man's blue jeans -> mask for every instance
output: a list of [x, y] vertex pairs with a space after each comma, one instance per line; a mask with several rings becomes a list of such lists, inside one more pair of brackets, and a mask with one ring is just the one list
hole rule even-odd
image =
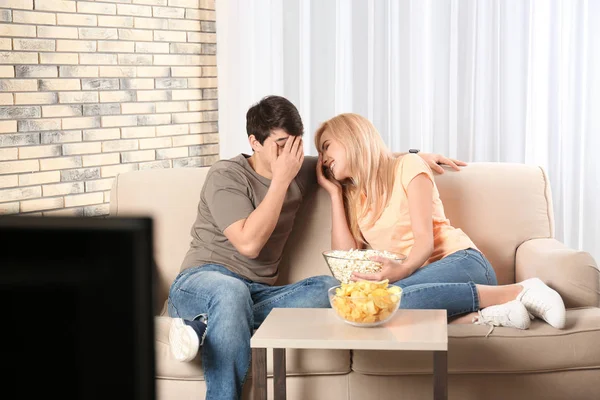
[[497, 285], [496, 275], [490, 263], [478, 250], [468, 249], [455, 252], [438, 261], [432, 263], [420, 268], [410, 276], [394, 283], [403, 288], [400, 306], [403, 309], [446, 309], [448, 317], [452, 317], [479, 310], [479, 299], [475, 284], [490, 285]]
[[169, 316], [191, 320], [198, 319], [205, 315], [208, 319], [207, 334], [201, 352], [202, 361], [207, 389], [206, 400], [240, 399], [244, 382], [249, 369], [251, 356], [250, 339], [254, 329], [258, 328], [273, 308], [325, 308], [330, 307], [327, 291], [330, 287], [339, 285], [339, 281], [330, 276], [316, 276], [286, 286], [271, 286], [250, 281], [230, 271], [221, 265], [209, 264], [187, 269], [178, 275], [171, 286], [168, 305]]

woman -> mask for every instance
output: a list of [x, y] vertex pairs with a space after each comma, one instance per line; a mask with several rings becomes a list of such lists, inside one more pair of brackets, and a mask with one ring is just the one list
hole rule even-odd
[[463, 231], [452, 226], [447, 218], [430, 168], [414, 153], [395, 158], [388, 150], [371, 122], [357, 114], [341, 114], [323, 123], [316, 132], [315, 143], [319, 153], [317, 175], [319, 183], [330, 194], [332, 205], [332, 248], [338, 250], [369, 247], [408, 255], [407, 259], [400, 263], [384, 258], [373, 259], [382, 263], [381, 272], [373, 274], [353, 273], [353, 279], [381, 280], [386, 279], [403, 288], [401, 308], [446, 309], [451, 322], [484, 324], [527, 329], [530, 325], [530, 314], [546, 321], [555, 328], [562, 329], [565, 323], [565, 308], [561, 296], [536, 277], [516, 284], [498, 286], [495, 273], [490, 263]]

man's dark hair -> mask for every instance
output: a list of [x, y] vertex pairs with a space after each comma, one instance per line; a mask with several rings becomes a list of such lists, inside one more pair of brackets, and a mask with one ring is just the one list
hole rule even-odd
[[273, 129], [281, 129], [290, 135], [295, 136], [303, 136], [303, 124], [297, 108], [288, 100], [284, 97], [272, 95], [265, 97], [249, 109], [246, 116], [246, 127], [248, 136], [254, 135], [261, 145], [263, 144]]

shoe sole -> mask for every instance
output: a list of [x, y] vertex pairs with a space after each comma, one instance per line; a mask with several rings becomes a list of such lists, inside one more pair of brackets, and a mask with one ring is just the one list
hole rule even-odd
[[171, 323], [169, 334], [169, 341], [171, 352], [176, 360], [184, 362], [191, 361], [197, 356], [199, 348], [199, 339], [192, 327], [185, 325], [182, 318], [174, 318]]

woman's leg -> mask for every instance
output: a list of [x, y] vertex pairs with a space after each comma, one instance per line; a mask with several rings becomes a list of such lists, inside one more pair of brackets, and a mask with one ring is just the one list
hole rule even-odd
[[400, 308], [447, 309], [449, 320], [455, 323], [472, 323], [477, 319], [505, 326], [511, 326], [523, 329], [529, 327], [529, 315], [522, 304], [512, 303], [503, 308], [489, 308], [482, 316], [478, 310], [492, 306], [507, 303], [516, 298], [522, 288], [517, 285], [498, 286], [495, 273], [490, 263], [478, 250], [470, 249], [454, 253], [439, 261], [422, 268], [408, 278], [397, 283], [404, 288]]
[[[479, 308], [483, 309], [488, 307], [507, 303], [516, 299], [519, 294], [524, 288], [520, 285], [516, 284], [510, 285], [495, 286], [485, 285], [479, 285], [475, 285], [478, 294], [479, 302]], [[450, 322], [451, 323], [457, 324], [474, 323], [472, 322], [480, 316], [476, 311], [453, 318]]]
[[[400, 307], [410, 309], [447, 309], [449, 318], [480, 310], [480, 296], [477, 285], [485, 285], [489, 288], [496, 288], [497, 278], [491, 265], [479, 251], [472, 249], [467, 249], [456, 252], [438, 261], [421, 268], [410, 276], [394, 283], [402, 288], [403, 292]], [[484, 289], [485, 302], [487, 298], [488, 291]], [[498, 292], [503, 293], [500, 288]]]
[[503, 304], [516, 299], [524, 287], [518, 284], [498, 286], [495, 273], [490, 263], [478, 250], [469, 249], [456, 252], [438, 261], [421, 268], [409, 277], [395, 283], [404, 288], [415, 285], [439, 283], [474, 283], [477, 293], [477, 300], [480, 309], [495, 305]]
[[558, 293], [536, 278], [517, 284], [497, 286], [476, 285], [482, 314], [475, 312], [454, 318], [450, 323], [471, 323], [479, 319], [492, 316], [505, 316], [510, 312], [518, 314], [523, 314], [516, 303], [523, 306], [531, 317], [535, 316], [544, 320], [557, 329], [565, 328], [566, 311], [563, 300]]
[[472, 282], [476, 284], [489, 285], [497, 285], [497, 280], [495, 272], [488, 260], [478, 251], [474, 249], [467, 249], [458, 251], [438, 261], [432, 263], [420, 268], [408, 277], [393, 283], [402, 287], [406, 287], [419, 284], [428, 283], [463, 283]]
[[485, 285], [476, 285], [479, 299], [479, 304], [480, 308], [484, 308], [496, 305], [503, 304], [516, 299], [519, 294], [524, 288], [518, 284], [512, 284], [510, 285], [493, 286]]
[[411, 276], [395, 283], [403, 288], [402, 308], [446, 308], [452, 323], [471, 323], [476, 320], [497, 325], [512, 326], [524, 329], [529, 326], [529, 313], [543, 319], [553, 326], [560, 329], [564, 327], [566, 311], [560, 295], [536, 278], [527, 280], [516, 284], [497, 286], [496, 276], [490, 263], [481, 253], [473, 249], [469, 249], [457, 252], [418, 270]]
[[[544, 320], [552, 326], [558, 329], [564, 328], [566, 320], [566, 309], [559, 293], [549, 287], [537, 277], [513, 284], [499, 286], [483, 284], [479, 282], [475, 282], [479, 300], [479, 308], [485, 310], [482, 315], [475, 314], [463, 319], [459, 319], [456, 323], [487, 317], [492, 319], [503, 318], [509, 314], [513, 315], [512, 321], [517, 321], [523, 314], [522, 309], [517, 303], [521, 303], [526, 309], [531, 318], [536, 317]], [[480, 252], [474, 254], [492, 271], [491, 265]], [[466, 250], [471, 252], [474, 250]]]

